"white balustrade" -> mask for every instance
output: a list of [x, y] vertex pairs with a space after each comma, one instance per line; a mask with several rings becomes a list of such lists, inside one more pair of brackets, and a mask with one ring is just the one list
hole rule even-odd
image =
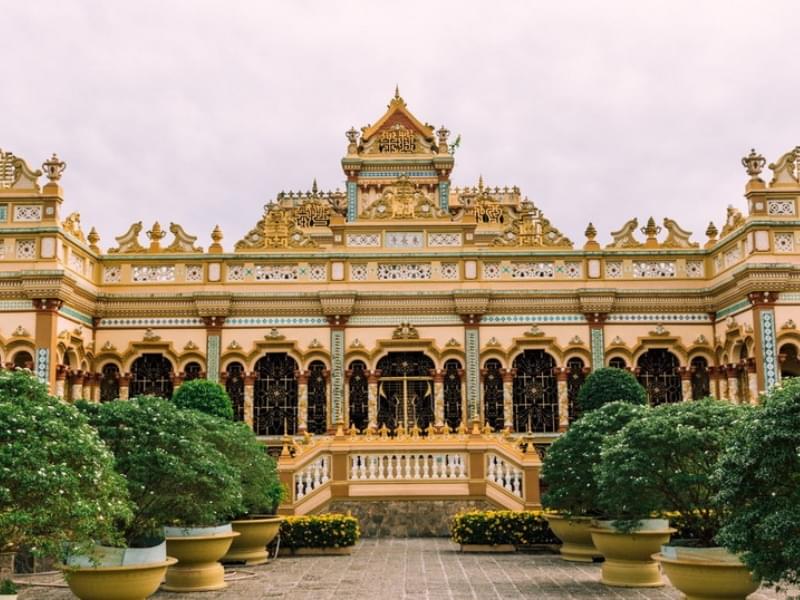
[[466, 455], [453, 453], [387, 453], [385, 454], [350, 454], [350, 479], [361, 481], [416, 481], [450, 479], [468, 479]]
[[487, 469], [486, 474], [487, 480], [500, 486], [512, 494], [521, 498], [523, 497], [523, 474], [523, 470], [497, 454], [487, 453]]
[[295, 500], [299, 500], [313, 491], [330, 481], [330, 464], [331, 460], [329, 455], [323, 455], [304, 466], [294, 474]]

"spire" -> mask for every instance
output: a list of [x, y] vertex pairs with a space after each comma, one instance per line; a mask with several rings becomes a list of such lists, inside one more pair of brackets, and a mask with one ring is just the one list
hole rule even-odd
[[400, 99], [399, 90], [399, 86], [397, 83], [396, 85], [394, 98], [396, 99]]

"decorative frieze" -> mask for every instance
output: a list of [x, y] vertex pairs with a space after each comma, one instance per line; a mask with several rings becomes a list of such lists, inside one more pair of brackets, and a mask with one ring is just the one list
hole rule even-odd
[[244, 265], [238, 264], [240, 265], [228, 265], [227, 270], [227, 281], [231, 282], [244, 281], [245, 277], [245, 269]]
[[368, 276], [368, 270], [366, 264], [352, 264], [350, 267], [350, 279], [353, 281], [363, 281], [367, 280]]
[[704, 269], [704, 261], [698, 261], [688, 260], [686, 263], [686, 273], [687, 277], [692, 278], [702, 278], [705, 276]]
[[633, 314], [628, 314], [618, 313], [608, 315], [605, 322], [612, 323], [645, 323], [656, 322], [654, 323], [669, 322], [704, 323], [711, 323], [711, 319], [709, 315], [705, 313], [688, 313], [684, 314], [680, 313], [660, 314], [651, 313]]
[[568, 279], [580, 279], [582, 276], [582, 263], [575, 261], [569, 261], [564, 263], [564, 273]]
[[778, 369], [778, 362], [774, 311], [763, 309], [760, 313], [761, 345], [765, 386], [769, 390], [778, 383], [779, 374]]
[[411, 248], [422, 248], [424, 239], [423, 232], [419, 231], [415, 232], [410, 232], [403, 231], [399, 232], [387, 232], [385, 235], [385, 246], [388, 248], [400, 248], [404, 249]]
[[[419, 326], [432, 325], [460, 325], [462, 322], [458, 315], [438, 314], [440, 315], [404, 315], [403, 319], [414, 323]], [[349, 318], [348, 322], [348, 326], [397, 326], [398, 320], [397, 316], [389, 315], [354, 315]]]
[[779, 199], [767, 200], [767, 213], [771, 216], [795, 216], [795, 204], [793, 200], [788, 199], [784, 200]]
[[427, 243], [429, 247], [457, 247], [463, 245], [462, 236], [460, 232], [449, 233], [445, 232], [429, 232], [427, 239]]
[[441, 278], [449, 280], [455, 280], [459, 278], [459, 274], [458, 263], [441, 263], [440, 270]]
[[381, 233], [349, 233], [346, 237], [346, 245], [349, 247], [381, 247]]
[[327, 266], [323, 263], [316, 263], [309, 266], [309, 279], [313, 281], [327, 281]]
[[617, 279], [622, 277], [623, 270], [621, 261], [606, 261], [605, 266], [605, 277], [611, 279]]
[[282, 326], [323, 326], [328, 324], [326, 317], [304, 316], [284, 316], [282, 317], [228, 317], [225, 321], [225, 328], [236, 327], [258, 327], [267, 326], [271, 327]]
[[774, 233], [774, 244], [775, 252], [784, 253], [794, 252], [794, 234], [791, 232]]
[[298, 266], [295, 264], [285, 264], [281, 265], [256, 265], [254, 271], [256, 281], [285, 281], [298, 279]]
[[379, 263], [377, 271], [378, 279], [383, 281], [392, 280], [427, 280], [431, 279], [431, 265], [428, 263]]
[[36, 240], [32, 239], [27, 240], [16, 240], [16, 250], [15, 255], [17, 259], [23, 259], [27, 260], [36, 258]]
[[138, 283], [163, 282], [171, 282], [175, 281], [175, 265], [162, 265], [156, 266], [142, 265], [132, 266], [132, 281]]
[[675, 277], [675, 262], [671, 261], [633, 261], [633, 274], [634, 278], [671, 278]]
[[97, 325], [98, 328], [115, 328], [119, 327], [132, 328], [145, 328], [160, 327], [173, 328], [196, 327], [203, 327], [205, 324], [202, 318], [190, 317], [159, 317], [154, 318], [100, 318]]
[[495, 279], [499, 279], [501, 274], [500, 263], [494, 262], [484, 262], [483, 265], [483, 279], [493, 280]]
[[119, 283], [121, 280], [121, 270], [120, 266], [115, 265], [111, 266], [105, 266], [103, 269], [103, 283]]
[[579, 314], [529, 314], [525, 315], [519, 314], [501, 314], [483, 315], [481, 319], [481, 324], [531, 324], [554, 323], [586, 323], [585, 315]]
[[549, 279], [554, 277], [555, 270], [553, 262], [517, 262], [511, 264], [511, 277], [514, 279]]
[[38, 222], [42, 220], [42, 205], [18, 205], [14, 207], [14, 221], [19, 222]]
[[198, 264], [194, 264], [192, 265], [186, 265], [185, 270], [185, 280], [188, 282], [203, 282], [203, 266]]

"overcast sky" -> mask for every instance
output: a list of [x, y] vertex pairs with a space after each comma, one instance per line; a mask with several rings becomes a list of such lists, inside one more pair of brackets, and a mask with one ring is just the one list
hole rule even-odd
[[498, 2], [436, 1], [291, 2], [237, 1], [0, 1], [0, 148], [25, 157], [34, 168], [55, 150], [66, 162], [64, 214], [80, 210], [85, 231], [95, 224], [105, 249], [135, 221], [179, 222], [206, 247], [214, 224], [222, 226], [227, 250], [259, 220], [263, 204], [282, 190], [308, 189], [316, 176], [322, 189], [344, 187], [340, 161], [346, 150], [345, 130], [377, 121], [398, 84], [411, 112], [438, 127], [443, 124], [463, 138], [452, 177], [455, 185], [474, 185], [481, 173], [487, 185], [516, 185], [580, 246], [587, 221], [594, 221], [603, 243], [626, 219], [670, 216], [702, 242], [709, 219], [720, 225], [728, 204], [742, 208], [746, 176], [739, 161], [754, 145], [770, 162], [800, 142], [800, 41], [797, 2], [709, 1]]

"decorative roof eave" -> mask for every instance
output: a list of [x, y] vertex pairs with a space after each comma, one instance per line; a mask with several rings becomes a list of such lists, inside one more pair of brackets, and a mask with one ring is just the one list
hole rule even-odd
[[397, 112], [402, 113], [423, 136], [429, 141], [434, 139], [434, 128], [420, 122], [407, 108], [405, 102], [396, 91], [394, 98], [390, 102], [384, 115], [373, 125], [362, 128], [362, 141], [368, 141], [375, 133], [379, 131], [393, 114]]

